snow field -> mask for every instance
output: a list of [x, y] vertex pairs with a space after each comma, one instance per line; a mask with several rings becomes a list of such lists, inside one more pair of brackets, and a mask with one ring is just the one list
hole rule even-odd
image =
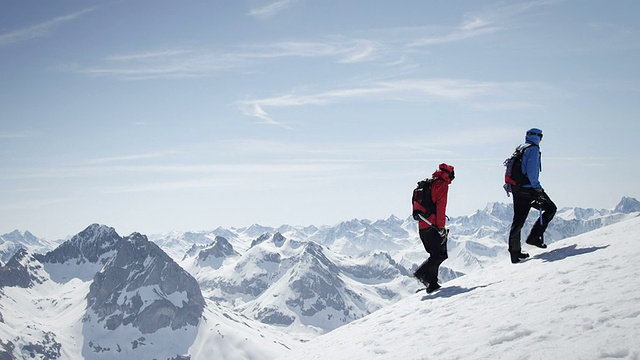
[[409, 297], [303, 345], [277, 360], [301, 359], [484, 359], [640, 359], [640, 265], [640, 219], [635, 218], [572, 238], [555, 242], [545, 250], [525, 246], [533, 257], [520, 264], [511, 264], [506, 253], [503, 260], [494, 265], [446, 283], [441, 291], [428, 295], [421, 293]]

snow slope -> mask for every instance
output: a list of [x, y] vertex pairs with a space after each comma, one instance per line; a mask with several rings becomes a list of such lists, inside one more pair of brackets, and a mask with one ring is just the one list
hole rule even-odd
[[298, 347], [278, 360], [345, 359], [575, 359], [640, 359], [640, 229], [640, 218], [636, 218], [580, 235], [555, 242], [547, 250], [531, 251], [532, 258], [521, 264], [511, 264], [507, 258], [497, 263], [446, 283], [442, 290], [433, 294], [418, 293]]
[[[148, 349], [142, 352], [124, 351], [118, 354], [102, 355], [91, 352], [83, 347], [85, 337], [91, 335], [95, 338], [97, 333], [101, 333], [101, 341], [128, 343], [128, 339], [121, 332], [109, 331], [91, 322], [92, 334], [86, 333], [87, 321], [86, 302], [85, 298], [91, 282], [75, 278], [62, 286], [49, 282], [37, 285], [30, 289], [8, 287], [2, 290], [2, 302], [0, 302], [0, 359], [12, 359], [3, 349], [10, 341], [17, 344], [15, 352], [19, 359], [61, 359], [72, 360], [95, 359], [167, 359], [177, 352], [181, 352], [191, 354], [190, 360], [225, 359], [271, 359], [286, 352], [295, 342], [286, 335], [266, 325], [232, 313], [208, 300], [203, 319], [196, 328], [185, 328], [174, 331], [164, 328], [153, 334], [138, 334], [137, 347]], [[52, 344], [59, 343], [57, 347], [53, 346], [57, 351], [33, 351], [29, 349]], [[30, 344], [27, 348], [19, 349], [19, 344]], [[127, 327], [128, 336], [135, 333], [131, 328]], [[47, 334], [47, 341], [42, 340], [43, 334]]]
[[298, 342], [278, 329], [229, 311], [214, 302], [203, 300], [198, 283], [155, 245], [136, 232], [127, 237], [120, 237], [113, 228], [94, 224], [46, 255], [32, 254], [24, 249], [17, 252], [0, 270], [0, 359], [63, 359], [67, 360], [132, 359], [148, 360], [157, 359], [185, 360], [226, 359], [271, 359], [287, 351]]

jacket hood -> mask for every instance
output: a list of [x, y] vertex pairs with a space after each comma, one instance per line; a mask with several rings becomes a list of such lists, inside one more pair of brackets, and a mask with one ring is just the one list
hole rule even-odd
[[438, 170], [435, 171], [432, 175], [433, 178], [439, 178], [444, 179], [447, 183], [451, 183], [451, 182], [455, 176], [454, 169], [454, 167], [445, 163], [441, 163], [443, 164], [440, 164]]
[[529, 143], [536, 145], [539, 145], [542, 137], [542, 130], [541, 130], [537, 128], [532, 128], [526, 132], [525, 140], [528, 144]]

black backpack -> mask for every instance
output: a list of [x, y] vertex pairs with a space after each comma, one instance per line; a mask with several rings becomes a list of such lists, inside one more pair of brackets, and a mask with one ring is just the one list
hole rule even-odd
[[[429, 178], [420, 181], [417, 183], [417, 187], [413, 190], [412, 202], [418, 202], [421, 206], [425, 208], [425, 217], [428, 217], [430, 214], [435, 213], [436, 209], [435, 203], [433, 201], [431, 195], [431, 186], [434, 180], [433, 178]], [[416, 220], [420, 220], [418, 216], [417, 212], [413, 212], [413, 218]]]
[[503, 187], [507, 193], [507, 197], [512, 191], [512, 187], [517, 186], [515, 187], [530, 184], [528, 177], [522, 173], [522, 158], [525, 150], [532, 146], [538, 146], [530, 143], [526, 143], [517, 147], [511, 157], [504, 160], [503, 165], [506, 167], [505, 172], [505, 183]]

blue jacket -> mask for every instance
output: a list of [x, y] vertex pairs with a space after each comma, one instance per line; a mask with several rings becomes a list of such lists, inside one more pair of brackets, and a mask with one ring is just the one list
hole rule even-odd
[[527, 176], [530, 182], [528, 185], [523, 185], [523, 187], [530, 188], [542, 188], [539, 179], [539, 175], [541, 171], [541, 154], [539, 146], [540, 141], [540, 137], [533, 135], [526, 135], [526, 143], [536, 145], [534, 146], [529, 146], [523, 153], [521, 169], [523, 174]]

